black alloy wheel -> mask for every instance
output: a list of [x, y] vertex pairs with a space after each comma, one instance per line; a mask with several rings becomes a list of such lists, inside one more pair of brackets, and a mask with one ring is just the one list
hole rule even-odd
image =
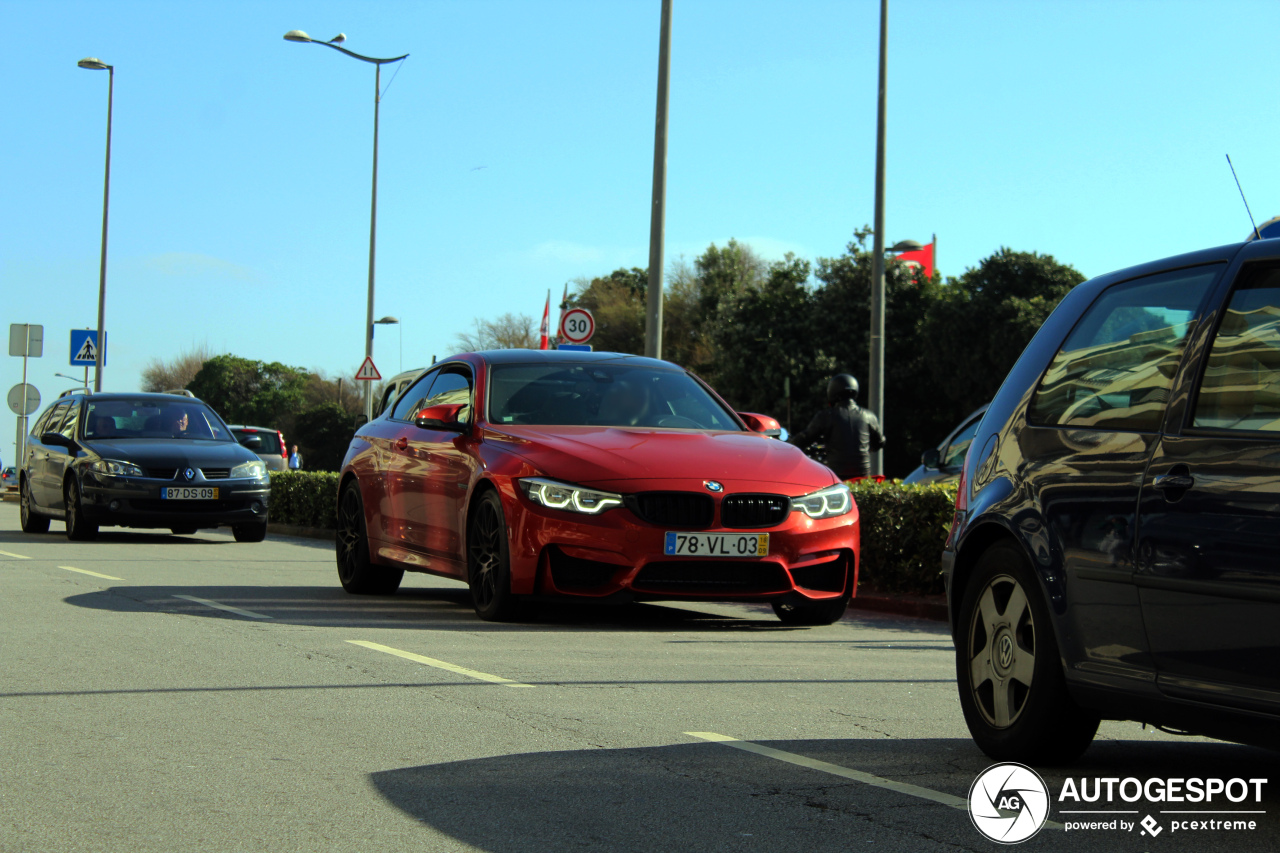
[[366, 594], [389, 595], [395, 593], [403, 578], [404, 571], [373, 564], [370, 558], [367, 531], [358, 481], [352, 480], [343, 491], [339, 504], [335, 540], [336, 562], [340, 581], [345, 591], [351, 594]]
[[965, 587], [957, 624], [960, 637], [956, 643], [956, 669], [962, 709], [973, 739], [986, 754], [997, 760], [1037, 764], [1056, 764], [1074, 761], [1089, 747], [1099, 723], [1099, 715], [1079, 707], [1069, 694], [1050, 617], [1039, 586], [1020, 548], [1013, 542], [998, 542], [983, 553]]
[[31, 533], [43, 533], [48, 531], [50, 524], [50, 518], [35, 511], [31, 504], [31, 500], [29, 482], [24, 478], [20, 485], [20, 524], [22, 532]]
[[509, 546], [500, 498], [497, 492], [490, 490], [483, 495], [472, 510], [468, 527], [468, 579], [476, 614], [485, 621], [509, 621], [515, 618], [520, 605], [520, 598], [511, 592]]
[[74, 476], [67, 478], [64, 489], [66, 536], [71, 541], [90, 541], [97, 537], [99, 530], [99, 525], [88, 520], [83, 511], [80, 492]]

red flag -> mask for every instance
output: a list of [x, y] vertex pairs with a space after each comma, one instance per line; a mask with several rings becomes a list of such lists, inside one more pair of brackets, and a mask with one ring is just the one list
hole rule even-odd
[[896, 256], [897, 261], [921, 266], [925, 279], [931, 279], [934, 271], [934, 244], [930, 243], [918, 250], [903, 252]]
[[549, 320], [550, 298], [550, 290], [549, 288], [541, 325], [540, 334], [540, 350], [545, 350], [549, 349]]

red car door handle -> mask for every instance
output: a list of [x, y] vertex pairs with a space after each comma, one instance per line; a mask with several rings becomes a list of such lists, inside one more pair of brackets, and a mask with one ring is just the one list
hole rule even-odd
[[397, 440], [396, 445], [397, 448], [402, 451], [407, 449], [408, 445], [407, 437], [402, 436]]

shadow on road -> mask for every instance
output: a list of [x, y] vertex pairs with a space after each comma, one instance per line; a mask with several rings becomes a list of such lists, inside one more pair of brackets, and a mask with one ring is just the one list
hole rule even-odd
[[345, 628], [418, 628], [478, 632], [613, 631], [711, 631], [792, 632], [814, 630], [781, 625], [771, 612], [730, 616], [658, 604], [609, 605], [566, 603], [542, 603], [530, 608], [532, 616], [528, 621], [509, 623], [487, 623], [476, 618], [467, 589], [459, 587], [409, 588], [390, 596], [351, 596], [338, 587], [284, 586], [140, 586], [116, 586], [100, 591], [70, 596], [64, 601], [79, 607], [118, 611], [159, 611], [221, 619], [245, 618], [176, 597], [192, 596], [272, 617], [274, 623]]
[[[415, 819], [472, 846], [493, 853], [547, 853], [566, 850], [621, 851], [690, 850], [721, 851], [803, 851], [993, 849], [974, 829], [965, 811], [719, 745], [698, 743], [660, 747], [519, 754], [371, 773], [372, 784], [388, 801]], [[965, 798], [975, 777], [993, 762], [964, 739], [763, 741], [774, 748]], [[1229, 744], [1114, 742], [1098, 742], [1082, 762], [1068, 769], [1041, 769], [1055, 800], [1065, 776], [1168, 777], [1267, 777], [1274, 767], [1274, 754]], [[1037, 850], [1145, 850], [1152, 841], [1135, 833], [1071, 834], [1046, 829], [1034, 841]], [[1260, 828], [1253, 833], [1201, 834], [1187, 850], [1275, 850], [1280, 822], [1260, 815]], [[1277, 791], [1270, 791], [1264, 810], [1277, 809]]]
[[[158, 530], [143, 531], [124, 528], [102, 528], [93, 543], [77, 543], [106, 546], [112, 544], [162, 544], [166, 545], [207, 546], [238, 544], [229, 538], [203, 535], [206, 531], [191, 535], [175, 535], [168, 531]], [[56, 543], [63, 544], [67, 541], [59, 520], [54, 519], [50, 531], [42, 534], [30, 534], [19, 531], [0, 530], [0, 543], [17, 544], [21, 543], [40, 544]]]

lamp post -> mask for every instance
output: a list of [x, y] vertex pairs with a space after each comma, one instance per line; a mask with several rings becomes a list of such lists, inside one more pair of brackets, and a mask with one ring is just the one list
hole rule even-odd
[[59, 373], [55, 373], [54, 376], [56, 377], [68, 379], [74, 382], [81, 383], [87, 388], [87, 382], [82, 382], [82, 379], [79, 377], [75, 377], [65, 374]]
[[403, 341], [401, 323], [399, 319], [393, 316], [387, 316], [375, 321], [374, 325], [397, 325], [399, 352], [399, 368], [397, 372], [402, 372], [403, 368]]
[[[872, 263], [872, 276], [868, 406], [880, 421], [884, 430], [884, 340], [885, 318], [884, 197], [885, 169], [887, 63], [887, 0], [880, 1], [878, 102], [877, 107], [877, 135], [874, 210], [874, 229]], [[873, 451], [871, 455], [871, 475], [883, 474], [881, 451]]]
[[651, 224], [648, 281], [646, 303], [645, 356], [652, 358], [662, 358], [663, 314], [663, 278], [667, 141], [668, 137], [667, 126], [669, 94], [669, 71], [672, 0], [663, 0], [661, 10], [653, 175], [651, 207]]
[[95, 363], [94, 390], [100, 392], [102, 388], [102, 374], [105, 342], [104, 321], [108, 234], [109, 191], [114, 72], [114, 66], [109, 65], [94, 57], [86, 57], [77, 63], [78, 67], [93, 70], [107, 70], [109, 74], [108, 108], [106, 146], [100, 265], [100, 283], [98, 305], [97, 336]]
[[[348, 56], [376, 65], [372, 180], [367, 305], [367, 318], [365, 328], [365, 341], [366, 357], [372, 358], [373, 345], [376, 239], [379, 111], [381, 90], [380, 83], [381, 65], [403, 60], [408, 54], [391, 58], [375, 58], [358, 54], [339, 46], [347, 38], [342, 33], [328, 41], [316, 41], [302, 30], [291, 30], [284, 35], [284, 39], [293, 42], [316, 44], [332, 48]], [[372, 418], [372, 383], [366, 382], [364, 392], [365, 412], [366, 418]]]

